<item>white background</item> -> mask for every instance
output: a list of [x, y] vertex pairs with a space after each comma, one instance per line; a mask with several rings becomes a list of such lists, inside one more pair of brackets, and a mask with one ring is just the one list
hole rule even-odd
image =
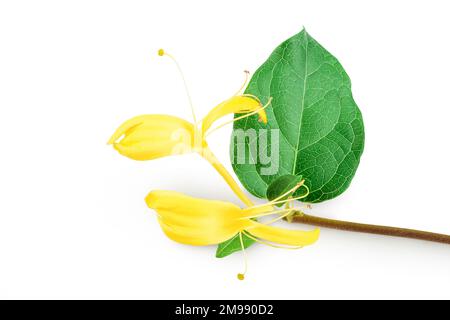
[[[359, 169], [349, 190], [336, 199], [313, 207], [312, 213], [328, 217], [450, 233], [450, 211], [448, 207], [449, 169], [449, 93], [450, 55], [448, 5], [445, 1], [268, 1], [0, 1], [0, 298], [262, 298], [266, 299], [361, 298], [450, 298], [450, 246], [410, 240], [335, 231], [324, 229], [318, 244], [299, 251], [273, 249], [257, 245], [249, 250], [249, 270], [246, 281], [236, 281], [236, 273], [243, 269], [240, 254], [216, 260], [214, 247], [196, 248], [173, 243], [163, 235], [152, 211], [145, 206], [144, 197], [151, 189], [168, 189], [203, 197], [239, 202], [211, 167], [196, 155], [167, 158], [149, 162], [135, 162], [121, 156], [105, 143], [121, 121], [142, 113], [167, 113], [190, 119], [190, 113], [181, 81], [171, 60], [155, 55], [160, 46], [176, 56], [184, 69], [198, 114], [203, 116], [217, 103], [227, 98], [242, 84], [244, 69], [255, 71], [277, 45], [306, 26], [308, 32], [338, 58], [352, 79], [354, 97], [363, 113], [366, 130], [366, 146]], [[213, 135], [210, 145], [229, 168], [228, 143], [231, 126]]]

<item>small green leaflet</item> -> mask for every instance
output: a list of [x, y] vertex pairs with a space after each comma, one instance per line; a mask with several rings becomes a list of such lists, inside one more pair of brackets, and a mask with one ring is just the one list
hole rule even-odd
[[[352, 97], [350, 80], [338, 61], [304, 30], [280, 45], [254, 74], [245, 92], [257, 96], [264, 104], [272, 97], [272, 103], [266, 110], [268, 117], [268, 124], [260, 123], [255, 115], [235, 122], [231, 147], [231, 157], [233, 168], [239, 179], [248, 191], [257, 197], [265, 198], [268, 186], [278, 177], [288, 174], [304, 177], [305, 183], [310, 189], [310, 194], [303, 201], [315, 203], [331, 199], [339, 195], [347, 189], [357, 169], [364, 145], [364, 129], [362, 115]], [[271, 174], [264, 173], [260, 170], [268, 166], [261, 161], [261, 152], [279, 154], [278, 169]], [[257, 161], [238, 161], [238, 150], [253, 150], [250, 145], [258, 144], [258, 155], [251, 151], [248, 157]], [[269, 137], [263, 146], [260, 129], [269, 129], [270, 137], [275, 130], [280, 138], [276, 147]], [[244, 140], [235, 138], [238, 131], [245, 132]], [[246, 136], [250, 130], [260, 132], [257, 136]]]
[[[277, 198], [293, 189], [296, 185], [302, 181], [302, 176], [297, 176], [289, 174], [288, 175], [284, 175], [277, 178], [268, 186], [266, 194], [267, 200], [271, 201]], [[293, 195], [292, 193], [287, 195], [279, 200], [284, 200]], [[279, 207], [285, 203], [280, 203], [275, 205]], [[301, 195], [306, 193], [302, 193]]]
[[[218, 258], [222, 258], [227, 256], [235, 252], [240, 251], [241, 251], [241, 246], [239, 234], [237, 234], [230, 239], [218, 245], [216, 252], [216, 257]], [[244, 248], [247, 248], [255, 242], [254, 240], [248, 237], [244, 234], [243, 233], [242, 237]]]
[[[267, 196], [268, 200], [272, 200], [284, 194], [290, 190], [298, 184], [303, 178], [300, 176], [289, 175], [285, 175], [275, 179], [269, 187], [267, 191]], [[237, 234], [230, 239], [220, 244], [219, 245], [216, 252], [216, 257], [221, 258], [225, 257], [233, 253], [241, 250], [241, 245], [240, 241], [239, 234]], [[250, 238], [243, 234], [243, 240], [244, 248], [247, 248], [255, 242], [254, 240]], [[293, 194], [291, 194], [284, 197], [286, 198]], [[279, 204], [280, 207], [283, 204]]]

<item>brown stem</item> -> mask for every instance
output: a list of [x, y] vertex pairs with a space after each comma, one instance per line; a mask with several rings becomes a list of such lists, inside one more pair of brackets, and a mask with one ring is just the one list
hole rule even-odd
[[292, 221], [294, 222], [323, 227], [347, 231], [367, 233], [415, 239], [450, 244], [450, 235], [441, 234], [417, 230], [393, 227], [373, 225], [342, 221], [324, 218], [309, 215], [302, 213], [293, 216]]

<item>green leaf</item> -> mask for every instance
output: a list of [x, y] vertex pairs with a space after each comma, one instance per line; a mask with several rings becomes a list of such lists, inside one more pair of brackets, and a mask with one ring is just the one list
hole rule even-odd
[[[299, 183], [303, 180], [302, 176], [296, 176], [291, 174], [287, 174], [277, 178], [268, 186], [266, 194], [267, 199], [271, 201], [279, 197], [295, 187]], [[284, 200], [293, 195], [292, 194], [288, 194], [280, 200]], [[279, 207], [283, 205], [283, 203], [278, 203], [280, 204], [275, 204]]]
[[[240, 251], [241, 251], [241, 246], [239, 234], [237, 234], [230, 239], [218, 245], [216, 253], [216, 257], [218, 258], [222, 258], [227, 256], [235, 252]], [[244, 248], [247, 248], [255, 242], [254, 240], [248, 237], [244, 234], [243, 233], [242, 237]]]
[[[338, 61], [304, 30], [280, 45], [254, 74], [245, 93], [256, 95], [264, 104], [272, 97], [271, 106], [267, 108], [268, 121], [266, 125], [259, 122], [256, 115], [235, 122], [231, 147], [231, 157], [233, 168], [239, 179], [248, 191], [257, 197], [265, 198], [268, 186], [278, 177], [288, 174], [303, 176], [310, 190], [310, 195], [303, 200], [307, 202], [319, 202], [336, 197], [347, 189], [357, 169], [364, 145], [364, 127], [361, 113], [352, 97], [350, 79]], [[238, 152], [244, 148], [249, 154], [248, 159], [242, 160]], [[270, 129], [266, 145], [260, 129]], [[265, 156], [270, 149], [270, 162], [260, 156], [262, 151]], [[259, 155], [252, 147], [257, 139]], [[260, 134], [256, 136], [249, 133], [253, 128]], [[245, 133], [244, 138], [239, 139], [239, 131]], [[278, 131], [279, 141], [271, 141], [276, 135]], [[249, 160], [257, 160], [254, 164]]]

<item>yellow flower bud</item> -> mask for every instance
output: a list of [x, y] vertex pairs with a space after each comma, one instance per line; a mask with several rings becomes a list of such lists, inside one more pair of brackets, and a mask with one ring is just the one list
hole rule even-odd
[[194, 141], [194, 126], [190, 123], [177, 117], [166, 115], [141, 115], [133, 118], [123, 123], [116, 131], [109, 140], [108, 144], [113, 144], [114, 148], [121, 154], [135, 160], [149, 160], [171, 155], [189, 153], [193, 151]]

